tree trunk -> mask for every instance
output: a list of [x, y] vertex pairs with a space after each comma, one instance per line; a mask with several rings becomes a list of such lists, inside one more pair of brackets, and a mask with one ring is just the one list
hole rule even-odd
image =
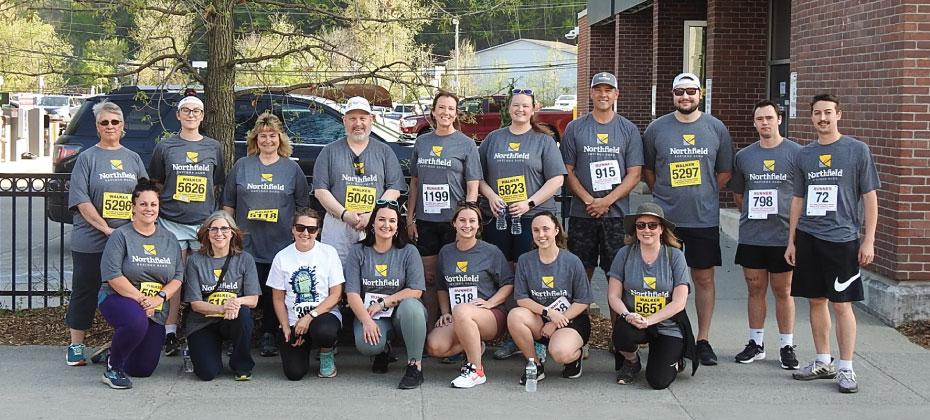
[[236, 0], [212, 0], [206, 15], [207, 27], [207, 42], [209, 53], [205, 90], [205, 104], [206, 112], [204, 122], [206, 134], [218, 141], [224, 146], [225, 167], [228, 172], [234, 162], [235, 107], [235, 81], [234, 18], [233, 13]]

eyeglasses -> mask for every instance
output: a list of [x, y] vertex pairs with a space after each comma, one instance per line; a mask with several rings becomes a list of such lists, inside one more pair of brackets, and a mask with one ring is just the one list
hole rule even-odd
[[224, 226], [220, 227], [209, 227], [208, 230], [210, 234], [215, 235], [219, 233], [227, 234], [231, 232], [231, 227], [227, 226]]
[[376, 201], [376, 205], [381, 206], [387, 206], [392, 207], [396, 209], [399, 209], [399, 204], [397, 201], [393, 200], [382, 200], [380, 199]]
[[512, 92], [512, 94], [518, 94], [533, 95], [533, 91], [530, 89], [514, 89]]
[[364, 174], [364, 162], [361, 162], [359, 156], [354, 156], [353, 163], [354, 168], [356, 177]]
[[190, 116], [198, 116], [202, 115], [204, 111], [201, 109], [197, 109], [181, 108], [180, 110], [179, 108], [179, 113]]
[[107, 126], [111, 125], [116, 126], [120, 125], [123, 122], [120, 120], [114, 119], [112, 120], [103, 120], [96, 122], [100, 125], [103, 126]]
[[307, 232], [310, 234], [316, 234], [319, 228], [318, 226], [311, 226], [300, 224], [294, 224], [294, 229], [299, 233]]
[[637, 222], [636, 221], [635, 226], [637, 230], [644, 230], [648, 227], [649, 230], [657, 230], [660, 224], [657, 222]]
[[675, 96], [682, 96], [686, 93], [689, 95], [695, 95], [701, 90], [698, 88], [676, 88], [672, 90], [672, 92]]

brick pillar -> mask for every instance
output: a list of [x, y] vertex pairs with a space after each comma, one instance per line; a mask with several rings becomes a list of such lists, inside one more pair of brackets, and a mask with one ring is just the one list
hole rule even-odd
[[610, 19], [588, 27], [589, 33], [588, 65], [584, 80], [582, 78], [580, 70], [577, 89], [578, 109], [578, 116], [583, 115], [591, 110], [589, 94], [590, 81], [594, 74], [605, 71], [615, 73], [615, 60], [616, 48], [615, 39], [616, 33], [614, 20]]
[[577, 105], [576, 105], [578, 116], [588, 112], [589, 94], [588, 89], [583, 88], [589, 84], [592, 76], [589, 69], [590, 29], [586, 14], [578, 19], [579, 34], [577, 40], [577, 84], [576, 93]]
[[651, 122], [651, 89], [653, 77], [653, 14], [652, 9], [648, 8], [632, 14], [623, 13], [616, 16], [616, 73], [618, 80], [620, 96], [618, 100], [618, 112], [633, 122], [642, 130]]
[[657, 86], [656, 103], [656, 116], [660, 116], [674, 110], [670, 91], [672, 82], [675, 76], [682, 72], [683, 67], [684, 41], [684, 20], [706, 20], [707, 14], [707, 2], [702, 0], [655, 0], [653, 8], [653, 71], [652, 84]]

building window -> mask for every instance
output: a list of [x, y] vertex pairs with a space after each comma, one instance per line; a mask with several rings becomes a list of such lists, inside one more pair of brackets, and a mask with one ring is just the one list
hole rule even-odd
[[707, 21], [689, 21], [684, 21], [684, 43], [683, 66], [683, 72], [688, 72], [696, 74], [703, 80], [705, 76], [706, 33]]

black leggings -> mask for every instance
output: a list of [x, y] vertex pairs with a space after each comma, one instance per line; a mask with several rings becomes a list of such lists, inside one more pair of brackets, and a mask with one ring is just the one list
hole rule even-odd
[[633, 352], [637, 350], [639, 344], [648, 343], [649, 347], [648, 358], [645, 371], [646, 380], [653, 389], [665, 389], [676, 379], [678, 371], [676, 364], [682, 356], [684, 347], [683, 339], [659, 334], [656, 325], [643, 330], [634, 327], [622, 319], [618, 318], [613, 329], [612, 338], [615, 350], [626, 352]]
[[273, 293], [271, 288], [267, 286], [267, 282], [271, 266], [271, 264], [260, 263], [256, 262], [256, 267], [262, 294], [259, 297], [259, 307], [262, 312], [262, 319], [260, 331], [264, 334], [265, 333], [275, 334], [278, 330], [279, 324], [274, 310], [273, 299]]
[[[309, 329], [303, 336], [304, 342], [301, 346], [295, 347], [283, 341], [283, 334], [279, 334], [278, 344], [284, 372], [287, 378], [294, 381], [302, 379], [310, 369], [309, 360], [312, 347], [333, 348], [336, 344], [341, 323], [334, 314], [328, 312], [321, 315], [312, 321]], [[297, 340], [293, 335], [293, 327], [291, 327], [292, 341]]]

